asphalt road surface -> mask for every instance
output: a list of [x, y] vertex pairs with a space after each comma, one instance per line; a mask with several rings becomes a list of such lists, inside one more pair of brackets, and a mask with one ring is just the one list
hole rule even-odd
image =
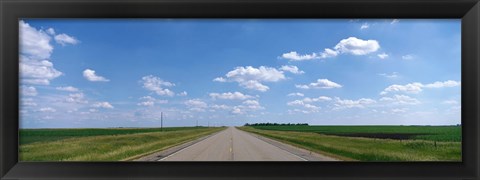
[[260, 139], [252, 134], [239, 130], [233, 127], [229, 127], [229, 128], [203, 140], [178, 151], [163, 158], [159, 161], [306, 161], [307, 159], [303, 158], [296, 154], [280, 148], [279, 147]]

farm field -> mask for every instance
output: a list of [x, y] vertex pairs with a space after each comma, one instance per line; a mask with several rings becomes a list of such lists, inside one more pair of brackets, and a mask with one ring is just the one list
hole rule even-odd
[[163, 128], [163, 132], [158, 128], [119, 128], [97, 129], [24, 129], [20, 130], [20, 140], [19, 155], [20, 161], [109, 161], [130, 160], [186, 142], [226, 129], [222, 127], [209, 128], [205, 127], [175, 127], [173, 128]]
[[461, 161], [461, 131], [460, 127], [452, 126], [246, 126], [238, 128], [245, 131], [254, 133], [309, 150], [344, 160], [363, 161]]

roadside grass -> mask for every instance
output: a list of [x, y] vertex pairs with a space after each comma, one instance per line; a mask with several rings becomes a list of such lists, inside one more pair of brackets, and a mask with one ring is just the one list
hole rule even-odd
[[20, 129], [19, 134], [19, 141], [21, 145], [39, 142], [45, 142], [61, 140], [69, 138], [78, 137], [83, 137], [105, 135], [119, 135], [126, 134], [145, 133], [150, 132], [169, 131], [173, 131], [193, 129], [206, 128], [207, 127], [168, 127], [163, 129], [159, 128], [93, 128], [59, 129]]
[[239, 129], [249, 132], [255, 133], [266, 137], [278, 140], [282, 142], [303, 148], [318, 153], [332, 156], [344, 160], [375, 161], [461, 161], [461, 142], [437, 142], [425, 140], [403, 140], [379, 139], [356, 137], [349, 137], [320, 134], [315, 132], [276, 131], [259, 129], [251, 127], [239, 127]]
[[363, 136], [375, 136], [381, 134], [384, 136], [393, 135], [391, 136], [400, 135], [412, 135], [407, 139], [428, 140], [434, 141], [457, 142], [461, 142], [462, 139], [461, 134], [461, 126], [253, 126], [254, 128], [259, 129], [267, 130], [288, 131], [309, 132], [313, 132], [328, 135], [353, 136], [358, 136], [359, 133]]
[[49, 138], [49, 141], [39, 141], [28, 144], [20, 145], [19, 152], [19, 157], [20, 161], [111, 161], [130, 160], [139, 156], [149, 154], [166, 149], [170, 147], [196, 139], [226, 129], [224, 128], [208, 128], [181, 128], [174, 130], [159, 132], [127, 133], [121, 134], [95, 135], [76, 136], [53, 141], [50, 141], [55, 138]]

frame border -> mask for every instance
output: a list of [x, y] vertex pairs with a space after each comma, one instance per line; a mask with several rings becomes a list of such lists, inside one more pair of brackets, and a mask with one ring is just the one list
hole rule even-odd
[[[51, 179], [55, 178], [66, 179], [148, 179], [152, 178], [171, 179], [334, 179], [422, 179], [427, 180], [480, 179], [480, 132], [479, 113], [480, 91], [479, 74], [480, 68], [480, 0], [296, 0], [133, 0], [0, 0], [0, 47], [0, 172], [0, 179]], [[172, 162], [164, 163], [140, 162], [18, 162], [18, 93], [18, 22], [19, 18], [290, 18], [425, 18], [429, 19], [442, 18], [462, 18], [462, 77], [462, 146], [463, 154], [461, 163], [435, 162], [302, 162]]]

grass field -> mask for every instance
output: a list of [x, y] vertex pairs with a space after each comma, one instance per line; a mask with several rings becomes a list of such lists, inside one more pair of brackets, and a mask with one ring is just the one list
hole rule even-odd
[[[361, 127], [331, 126], [260, 126], [258, 127], [240, 127], [240, 129], [274, 139], [319, 153], [345, 160], [374, 161], [461, 161], [461, 138], [460, 127], [426, 127], [422, 130], [420, 126], [391, 126], [384, 128], [387, 126], [359, 126]], [[428, 135], [410, 136], [410, 139], [405, 139], [401, 140], [395, 139], [355, 137], [350, 136], [357, 133], [388, 133], [392, 134], [401, 133], [430, 134]], [[344, 134], [351, 134], [345, 137]]]
[[20, 130], [20, 136], [21, 142], [19, 150], [19, 155], [20, 161], [108, 161], [131, 160], [155, 152], [217, 132], [226, 128], [187, 127], [180, 128], [165, 128], [160, 132], [160, 128], [140, 128], [84, 129], [26, 129]]
[[308, 132], [312, 132], [329, 135], [333, 135], [353, 137], [365, 137], [385, 139], [408, 139], [427, 140], [438, 141], [457, 142], [461, 142], [461, 126], [253, 126], [258, 129], [268, 130], [289, 131]]

